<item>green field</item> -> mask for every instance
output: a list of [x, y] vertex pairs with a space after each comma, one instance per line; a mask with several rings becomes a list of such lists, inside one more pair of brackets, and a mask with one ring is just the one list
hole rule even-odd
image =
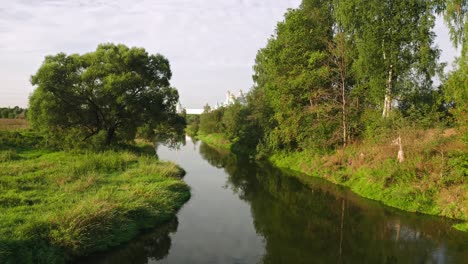
[[131, 151], [119, 150], [96, 152], [77, 151], [73, 152], [54, 151], [34, 146], [35, 139], [33, 134], [0, 131], [0, 241], [0, 263], [61, 263], [92, 252], [105, 250], [129, 240], [145, 229], [152, 228], [173, 218], [178, 210], [190, 197], [190, 189], [181, 179], [184, 171], [172, 163], [158, 161], [155, 157]]

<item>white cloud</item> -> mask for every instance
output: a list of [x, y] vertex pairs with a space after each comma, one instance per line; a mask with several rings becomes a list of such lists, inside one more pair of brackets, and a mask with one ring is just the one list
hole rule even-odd
[[[265, 45], [268, 38], [273, 32], [277, 22], [281, 20], [286, 9], [297, 7], [301, 0], [111, 0], [0, 0], [0, 80], [0, 105], [27, 105], [28, 96], [32, 89], [28, 79], [39, 67], [45, 55], [61, 52], [74, 53], [82, 53], [94, 50], [99, 43], [106, 42], [123, 43], [127, 45], [144, 47], [151, 53], [161, 53], [170, 59], [173, 72], [173, 85], [179, 89], [182, 103], [189, 108], [201, 107], [206, 103], [214, 104], [218, 101], [223, 100], [226, 90], [248, 90], [252, 84], [252, 68], [257, 50]], [[446, 57], [450, 58], [450, 51]]]
[[0, 17], [0, 77], [2, 81], [0, 88], [0, 105], [26, 105], [28, 95], [32, 90], [28, 77], [36, 71], [45, 55], [60, 52], [81, 53], [93, 50], [99, 43], [106, 42], [123, 43], [127, 45], [144, 47], [151, 53], [159, 52], [170, 59], [173, 70], [173, 83], [180, 91], [182, 103], [190, 107], [199, 107], [207, 102], [212, 103], [222, 98], [227, 89], [248, 89], [251, 85], [251, 68], [257, 50], [264, 45], [268, 36], [272, 33], [276, 23], [287, 9], [298, 5], [299, 0], [263, 1], [231, 0], [139, 0], [103, 0], [99, 1], [89, 0], [72, 1], [52, 0], [1, 0]]

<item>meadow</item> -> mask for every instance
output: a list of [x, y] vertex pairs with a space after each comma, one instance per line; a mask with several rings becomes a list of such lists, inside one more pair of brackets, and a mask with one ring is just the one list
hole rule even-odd
[[145, 230], [155, 227], [172, 219], [180, 208], [190, 197], [190, 189], [181, 179], [184, 174], [183, 170], [173, 163], [159, 161], [155, 156], [142, 152], [126, 150], [110, 150], [98, 152], [80, 150], [68, 151], [58, 151], [41, 146], [40, 139], [33, 132], [23, 130], [19, 131], [0, 131], [0, 221], [0, 263], [64, 263], [77, 257], [108, 249], [130, 240]]
[[12, 130], [25, 129], [29, 128], [29, 125], [26, 119], [20, 119], [18, 118], [14, 119], [0, 118], [0, 130]]

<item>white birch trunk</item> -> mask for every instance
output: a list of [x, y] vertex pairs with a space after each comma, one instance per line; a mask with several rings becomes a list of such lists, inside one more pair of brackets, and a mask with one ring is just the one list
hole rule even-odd
[[391, 93], [392, 87], [393, 69], [393, 65], [390, 65], [390, 69], [388, 73], [388, 78], [386, 90], [385, 95], [383, 110], [382, 116], [385, 118], [389, 116], [391, 110], [392, 102]]
[[345, 86], [343, 83], [342, 94], [342, 118], [343, 136], [343, 147], [346, 147], [347, 145], [347, 129], [346, 110], [346, 97], [345, 90]]

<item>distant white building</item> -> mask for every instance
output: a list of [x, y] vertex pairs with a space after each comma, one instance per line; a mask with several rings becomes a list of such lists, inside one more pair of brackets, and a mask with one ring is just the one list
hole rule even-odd
[[236, 99], [235, 95], [228, 90], [226, 94], [226, 99], [224, 103], [224, 105], [227, 105], [234, 104]]
[[204, 110], [202, 109], [186, 109], [186, 112], [187, 114], [198, 115], [202, 114]]
[[194, 115], [198, 115], [202, 114], [204, 110], [202, 109], [188, 109], [183, 108], [180, 102], [179, 102], [176, 107], [176, 112], [180, 114], [185, 109], [186, 113], [189, 114]]
[[220, 104], [218, 103], [215, 108], [216, 109], [220, 107], [225, 107], [235, 103], [237, 101], [241, 103], [242, 104], [246, 104], [246, 99], [244, 94], [242, 90], [239, 90], [239, 93], [236, 95], [230, 91], [228, 90], [226, 94], [226, 98], [224, 102]]
[[[226, 94], [226, 98], [224, 102], [220, 104], [218, 102], [216, 106], [212, 108], [213, 110], [218, 108], [221, 107], [225, 107], [235, 103], [237, 101], [241, 103], [242, 104], [246, 104], [247, 102], [245, 96], [245, 95], [242, 90], [239, 90], [239, 93], [236, 95], [230, 91], [228, 90]], [[198, 115], [202, 114], [204, 111], [204, 109], [185, 109], [187, 114]], [[177, 113], [182, 113], [183, 109], [184, 109], [180, 103], [180, 101], [177, 105]]]

